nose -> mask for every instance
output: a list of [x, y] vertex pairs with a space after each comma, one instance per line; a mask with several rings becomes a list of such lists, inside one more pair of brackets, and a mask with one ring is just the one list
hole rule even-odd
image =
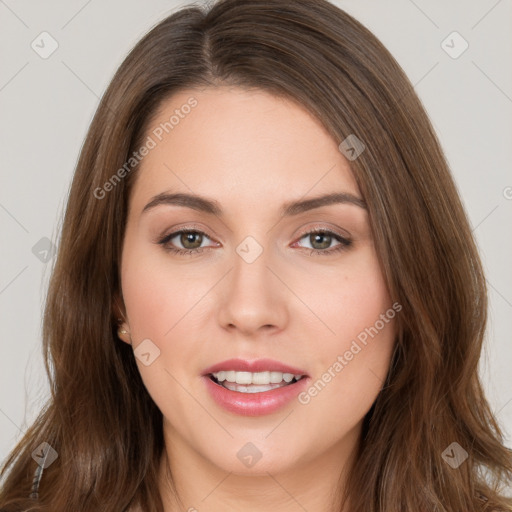
[[280, 331], [285, 328], [288, 321], [288, 304], [290, 300], [290, 293], [283, 282], [283, 277], [279, 278], [279, 271], [269, 256], [269, 251], [265, 250], [253, 261], [246, 259], [238, 254], [234, 255], [232, 269], [225, 278], [218, 292], [218, 322], [226, 330], [237, 331], [245, 336], [254, 336], [264, 332]]

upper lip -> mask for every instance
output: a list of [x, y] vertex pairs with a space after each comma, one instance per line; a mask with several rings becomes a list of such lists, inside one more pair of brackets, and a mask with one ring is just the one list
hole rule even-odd
[[254, 373], [256, 372], [271, 371], [307, 376], [307, 373], [302, 369], [288, 365], [278, 361], [270, 359], [261, 359], [250, 361], [237, 358], [223, 361], [215, 364], [207, 368], [202, 372], [204, 376], [221, 371], [244, 371]]

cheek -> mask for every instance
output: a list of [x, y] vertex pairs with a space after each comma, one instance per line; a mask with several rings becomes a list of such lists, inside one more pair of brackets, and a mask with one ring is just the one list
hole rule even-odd
[[[369, 331], [366, 342], [361, 342], [362, 337], [341, 340], [326, 347], [322, 352], [322, 363], [316, 366], [317, 370], [312, 377], [309, 387], [297, 397], [297, 405], [302, 427], [320, 448], [335, 442], [350, 432], [356, 429], [375, 401], [385, 381], [389, 366], [394, 344], [394, 324], [392, 320], [377, 332]], [[323, 439], [318, 438], [318, 432], [322, 432]]]
[[192, 275], [181, 265], [173, 265], [163, 251], [161, 255], [152, 249], [143, 250], [134, 243], [130, 249], [129, 239], [126, 248], [127, 255], [122, 267], [122, 280], [123, 296], [129, 321], [132, 337], [137, 341], [147, 338], [164, 341], [173, 337], [173, 334], [185, 325], [194, 315], [196, 310], [194, 306], [207, 291], [211, 284], [207, 276], [203, 279], [198, 279]]
[[393, 336], [391, 323], [365, 346], [362, 344], [340, 343], [336, 350], [333, 346], [327, 362], [311, 380], [310, 386], [297, 397], [296, 413], [295, 418], [299, 419], [303, 433], [311, 442], [310, 452], [316, 453], [336, 444], [357, 434], [362, 421], [376, 399], [384, 383], [388, 369], [393, 346]]
[[[329, 329], [323, 329], [323, 343], [331, 349], [327, 352], [348, 349], [351, 341], [359, 335], [364, 339], [364, 333], [378, 321], [379, 332], [384, 326], [380, 318], [392, 306], [388, 291], [375, 253], [372, 246], [368, 246], [346, 259], [340, 267], [325, 277], [319, 273], [309, 278], [306, 285], [311, 306]], [[386, 327], [395, 315], [395, 311], [390, 311], [391, 318], [385, 318]]]
[[395, 339], [395, 318], [399, 313], [400, 305], [392, 305], [376, 256], [371, 250], [360, 255], [358, 262], [350, 266], [348, 270], [330, 281], [330, 290], [323, 299], [316, 297], [316, 306], [321, 313], [321, 317], [329, 328], [316, 346], [314, 372], [311, 385], [297, 400], [307, 413], [309, 427], [313, 433], [318, 427], [315, 418], [325, 418], [325, 411], [329, 411], [329, 421], [345, 432], [354, 427], [364, 416], [375, 400], [384, 382], [389, 366]]
[[204, 411], [194, 408], [194, 404], [186, 390], [192, 389], [192, 383], [197, 377], [199, 370], [196, 363], [198, 351], [197, 338], [194, 334], [198, 312], [202, 306], [199, 300], [206, 292], [211, 285], [204, 283], [204, 289], [190, 278], [186, 279], [178, 269], [173, 270], [167, 265], [162, 265], [158, 258], [153, 258], [135, 248], [123, 262], [122, 273], [123, 294], [134, 350], [144, 340], [150, 339], [159, 355], [148, 367], [137, 357], [136, 362], [146, 389], [166, 418], [174, 417], [187, 418], [190, 426], [196, 421], [203, 419]]

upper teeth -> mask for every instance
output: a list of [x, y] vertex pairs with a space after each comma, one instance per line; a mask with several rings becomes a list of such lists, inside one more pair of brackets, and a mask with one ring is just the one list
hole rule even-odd
[[269, 371], [253, 373], [252, 372], [236, 371], [222, 371], [211, 374], [220, 382], [226, 380], [229, 382], [240, 384], [261, 384], [259, 385], [274, 383], [281, 383], [283, 380], [288, 383], [292, 381], [294, 377], [298, 380], [303, 376], [301, 375], [296, 375], [288, 373]]

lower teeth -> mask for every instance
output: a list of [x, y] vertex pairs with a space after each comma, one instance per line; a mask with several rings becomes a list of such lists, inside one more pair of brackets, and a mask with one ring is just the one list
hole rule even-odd
[[264, 392], [291, 384], [297, 381], [294, 380], [289, 383], [284, 382], [272, 384], [264, 385], [253, 385], [255, 384], [247, 385], [243, 385], [226, 381], [219, 384], [227, 389], [243, 393], [255, 393]]

